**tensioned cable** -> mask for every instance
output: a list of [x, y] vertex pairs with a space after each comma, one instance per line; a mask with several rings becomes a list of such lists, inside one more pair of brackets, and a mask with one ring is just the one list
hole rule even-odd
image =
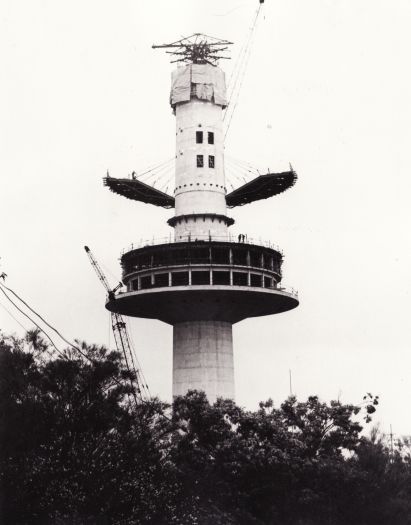
[[233, 163], [247, 167], [247, 169], [250, 169], [254, 171], [259, 174], [259, 170], [253, 166], [250, 162], [242, 160], [243, 159], [238, 159], [232, 156], [228, 155], [226, 155], [227, 161], [231, 163]]
[[13, 318], [16, 323], [18, 323], [27, 333], [28, 329], [24, 326], [23, 326], [15, 316], [0, 302], [0, 306]]
[[[55, 328], [51, 325], [39, 314], [33, 309], [15, 292], [12, 289], [1, 283], [0, 284], [0, 290], [17, 310], [30, 320], [48, 339], [52, 345], [62, 358], [66, 360], [70, 360], [64, 353], [60, 351], [52, 339], [44, 329], [34, 320], [26, 313], [15, 304], [5, 291], [4, 288], [9, 291], [50, 328], [65, 342], [71, 347], [77, 351], [86, 359], [92, 363], [94, 363], [94, 361], [78, 347], [74, 345], [69, 341]], [[121, 385], [120, 381], [113, 379], [119, 385]], [[135, 397], [135, 393], [133, 390], [133, 397]], [[135, 398], [136, 403], [138, 404], [136, 400]]]
[[69, 359], [64, 353], [60, 351], [54, 342], [45, 330], [34, 320], [26, 313], [15, 304], [12, 299], [8, 296], [6, 292], [4, 291], [3, 286], [7, 289], [9, 290], [8, 288], [3, 285], [0, 285], [0, 289], [1, 291], [15, 308], [32, 322], [48, 339], [51, 343], [52, 345], [55, 349], [64, 359], [69, 360]]
[[172, 158], [167, 159], [167, 160], [160, 163], [151, 167], [150, 167], [141, 173], [140, 174], [136, 174], [136, 178], [139, 178], [150, 172], [151, 172], [167, 164], [168, 164], [175, 159], [174, 155]]
[[228, 176], [233, 176], [237, 178], [238, 178], [241, 176], [237, 173], [241, 173], [241, 171], [238, 167], [230, 165], [226, 165], [226, 172]]
[[161, 177], [162, 176], [168, 173], [173, 170], [173, 166], [170, 164], [164, 166], [157, 171], [153, 172], [143, 179], [139, 179], [142, 180], [140, 181], [146, 183], [151, 179], [155, 177], [160, 177], [160, 173], [162, 173]]
[[[3, 287], [10, 291], [26, 305], [30, 310], [34, 312], [23, 300], [19, 298], [15, 292], [11, 289], [0, 283], [0, 290], [14, 307], [34, 324], [48, 339], [57, 352], [66, 360], [70, 359], [62, 352], [58, 349], [54, 342], [44, 329], [26, 313], [17, 306], [12, 299], [8, 296]], [[71, 346], [77, 350], [89, 360], [92, 360], [87, 356], [79, 349], [70, 343], [67, 343]], [[159, 411], [158, 414], [169, 421], [172, 420]], [[52, 357], [52, 354], [46, 349], [47, 353]], [[115, 380], [116, 383], [120, 384], [120, 381]], [[42, 319], [37, 313], [35, 314]], [[57, 331], [53, 327], [53, 330]]]
[[171, 178], [170, 174], [174, 171], [172, 167], [171, 169], [169, 169], [165, 172], [158, 176], [157, 179], [155, 179], [151, 185], [154, 187], [161, 179], [162, 182], [165, 178], [166, 183]]
[[[229, 80], [227, 86], [227, 103], [228, 101], [225, 111], [226, 114], [229, 105], [230, 97], [232, 93], [233, 80], [237, 77], [238, 69], [242, 63], [242, 56], [246, 46], [247, 40], [243, 43], [238, 58], [230, 75]], [[223, 120], [224, 122], [225, 115], [224, 113]]]
[[254, 36], [263, 3], [259, 3], [248, 37], [242, 56], [239, 57], [240, 65], [238, 68], [231, 91], [228, 95], [228, 104], [223, 119], [224, 122], [228, 117], [228, 121], [224, 137], [225, 139], [229, 130], [234, 113], [238, 103], [239, 96], [247, 68], [251, 52], [251, 46]]
[[252, 164], [244, 163], [243, 161], [239, 161], [235, 159], [232, 159], [228, 157], [226, 167], [228, 173], [229, 173], [238, 179], [237, 171], [239, 172], [245, 183], [249, 182], [254, 179], [260, 175], [259, 171], [255, 168], [250, 165]]
[[227, 90], [228, 92], [228, 105], [229, 105], [233, 93], [241, 70], [244, 63], [244, 60], [254, 32], [259, 14], [262, 6], [261, 2], [255, 12], [253, 21], [250, 27], [249, 32], [241, 49], [237, 60], [229, 79]]
[[[241, 185], [247, 183], [247, 180], [239, 175], [234, 171], [230, 168], [227, 168], [228, 175], [227, 177], [227, 181], [233, 188], [233, 184], [232, 181], [233, 177], [239, 181]], [[237, 187], [239, 187], [238, 184]]]
[[212, 16], [220, 17], [224, 17], [241, 8], [247, 4], [244, 3], [236, 7], [225, 13], [221, 13], [213, 14]]
[[[77, 347], [66, 340], [55, 328], [50, 325], [38, 314], [24, 301], [11, 289], [4, 285], [0, 283], [0, 290], [6, 297], [14, 307], [32, 322], [48, 339], [57, 352], [66, 360], [70, 359], [62, 352], [58, 349], [54, 342], [44, 329], [26, 313], [17, 306], [12, 299], [8, 296], [3, 287], [10, 291], [12, 293], [24, 304], [50, 327], [68, 344], [76, 350], [80, 352], [87, 360], [93, 362], [88, 356]], [[157, 411], [158, 414], [169, 421], [173, 421], [161, 412]], [[118, 380], [114, 380], [117, 384], [121, 384]], [[180, 430], [184, 430], [182, 426]], [[144, 399], [142, 402], [145, 403]], [[50, 352], [48, 352], [51, 356]]]
[[243, 167], [238, 166], [234, 164], [227, 166], [228, 169], [233, 169], [231, 170], [237, 171], [241, 173], [243, 177], [246, 177], [249, 181], [254, 179], [258, 177], [259, 174]]
[[259, 173], [257, 172], [253, 172], [250, 170], [240, 166], [238, 166], [233, 163], [227, 163], [226, 168], [227, 172], [234, 174], [238, 177], [237, 172], [242, 177], [245, 182], [249, 182], [254, 179], [258, 177]]
[[235, 96], [233, 91], [232, 97], [234, 95], [235, 97], [233, 101], [234, 103], [231, 102], [229, 107], [224, 116], [224, 117], [229, 114], [228, 122], [226, 128], [224, 136], [224, 140], [226, 139], [228, 132], [230, 128], [234, 113], [238, 104], [239, 97], [245, 76], [246, 71], [248, 63], [251, 53], [251, 47], [247, 54], [245, 64], [243, 69], [239, 84], [238, 88], [235, 94]]
[[154, 175], [158, 174], [163, 171], [168, 169], [169, 168], [173, 165], [173, 162], [171, 162], [175, 159], [173, 159], [165, 163], [157, 168], [157, 169], [144, 173], [141, 177], [143, 177], [148, 176], [145, 178], [149, 178], [153, 176]]
[[[63, 336], [56, 328], [51, 325], [39, 314], [32, 308], [15, 292], [10, 288], [1, 283], [0, 284], [0, 288], [3, 292], [7, 297], [7, 295], [2, 288], [6, 289], [10, 292], [19, 300], [33, 313], [40, 319], [52, 330], [67, 344], [71, 347], [79, 352], [80, 354], [91, 362], [94, 362], [91, 358], [78, 347], [74, 345]], [[15, 305], [27, 318], [27, 314], [26, 314]], [[48, 338], [52, 341], [51, 338], [46, 334]], [[53, 346], [57, 349], [53, 342], [52, 342]], [[36, 326], [38, 326], [36, 322]], [[45, 334], [44, 330], [42, 330]]]

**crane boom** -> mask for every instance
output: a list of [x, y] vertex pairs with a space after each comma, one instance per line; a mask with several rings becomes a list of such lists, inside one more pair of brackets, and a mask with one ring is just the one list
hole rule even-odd
[[[150, 395], [148, 387], [134, 351], [133, 344], [128, 332], [126, 323], [121, 314], [113, 312], [111, 312], [111, 320], [113, 333], [117, 351], [123, 354], [127, 368], [134, 376], [134, 382], [130, 379], [133, 389], [133, 396], [136, 403], [137, 404], [150, 399]], [[95, 271], [99, 279], [102, 283], [110, 299], [115, 299], [115, 293], [123, 284], [121, 282], [112, 290], [105, 275], [88, 246], [83, 246]]]
[[106, 277], [92, 253], [88, 246], [84, 246], [84, 248], [95, 271], [99, 279], [102, 283], [104, 287], [109, 295], [113, 293], [114, 294], [122, 285], [121, 281], [113, 290], [112, 290], [108, 282]]

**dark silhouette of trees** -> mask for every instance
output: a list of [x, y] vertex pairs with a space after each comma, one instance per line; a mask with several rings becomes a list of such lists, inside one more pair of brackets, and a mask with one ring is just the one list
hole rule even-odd
[[164, 406], [156, 401], [133, 411], [128, 400], [129, 376], [118, 353], [109, 351], [102, 347], [81, 345], [89, 360], [66, 351], [67, 360], [60, 356], [46, 357], [47, 346], [36, 333], [30, 333], [24, 342], [13, 339], [3, 340], [0, 345], [0, 426], [1, 430], [0, 455], [2, 490], [2, 511], [6, 523], [97, 523], [119, 523], [138, 512], [153, 521], [161, 510], [162, 503], [158, 496], [163, 487], [162, 449], [156, 442], [155, 430], [161, 429], [161, 423], [153, 423]]
[[82, 344], [81, 349], [86, 358], [73, 350], [66, 350], [63, 355], [53, 352], [36, 332], [29, 332], [24, 340], [0, 336], [0, 470], [2, 523], [15, 525], [48, 524], [130, 524], [228, 525], [232, 524], [319, 525], [411, 525], [411, 446], [405, 439], [391, 453], [376, 430], [367, 438], [362, 433], [362, 426], [368, 423], [379, 399], [366, 394], [361, 406], [343, 404], [339, 402], [323, 403], [315, 395], [302, 402], [291, 396], [278, 408], [270, 401], [261, 403], [257, 411], [244, 410], [231, 401], [221, 399], [211, 406], [203, 393], [194, 391], [176, 399], [172, 408], [156, 399], [136, 406], [131, 395], [130, 376], [119, 354], [98, 346]]

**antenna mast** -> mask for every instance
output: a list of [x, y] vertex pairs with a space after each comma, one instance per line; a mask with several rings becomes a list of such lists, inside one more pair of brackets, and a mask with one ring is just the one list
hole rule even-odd
[[231, 59], [223, 54], [233, 42], [225, 40], [198, 33], [189, 36], [168, 44], [152, 45], [152, 49], [164, 48], [170, 50], [165, 53], [172, 55], [171, 63], [180, 62], [199, 64], [207, 64], [216, 66], [219, 59]]

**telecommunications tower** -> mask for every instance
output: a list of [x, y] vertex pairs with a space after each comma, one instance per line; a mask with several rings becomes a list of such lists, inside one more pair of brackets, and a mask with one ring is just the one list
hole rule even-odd
[[129, 316], [160, 320], [173, 326], [173, 396], [182, 395], [190, 389], [204, 390], [212, 403], [217, 397], [234, 398], [234, 378], [232, 325], [246, 318], [275, 314], [293, 309], [298, 305], [297, 293], [281, 286], [282, 253], [270, 244], [254, 243], [244, 235], [231, 235], [230, 228], [235, 222], [227, 213], [227, 208], [233, 208], [279, 194], [294, 185], [297, 176], [293, 170], [259, 175], [229, 193], [225, 177], [223, 111], [228, 107], [224, 73], [217, 65], [219, 59], [225, 58], [225, 52], [230, 42], [197, 34], [170, 44], [152, 47], [165, 47], [178, 65], [172, 74], [170, 101], [176, 120], [175, 180], [172, 195], [141, 181], [138, 175], [131, 178], [106, 177], [103, 182], [114, 192], [128, 198], [175, 210], [168, 223], [174, 230], [174, 238], [157, 244], [153, 242], [127, 251], [121, 257], [125, 291], [118, 291], [105, 305], [110, 311]]

